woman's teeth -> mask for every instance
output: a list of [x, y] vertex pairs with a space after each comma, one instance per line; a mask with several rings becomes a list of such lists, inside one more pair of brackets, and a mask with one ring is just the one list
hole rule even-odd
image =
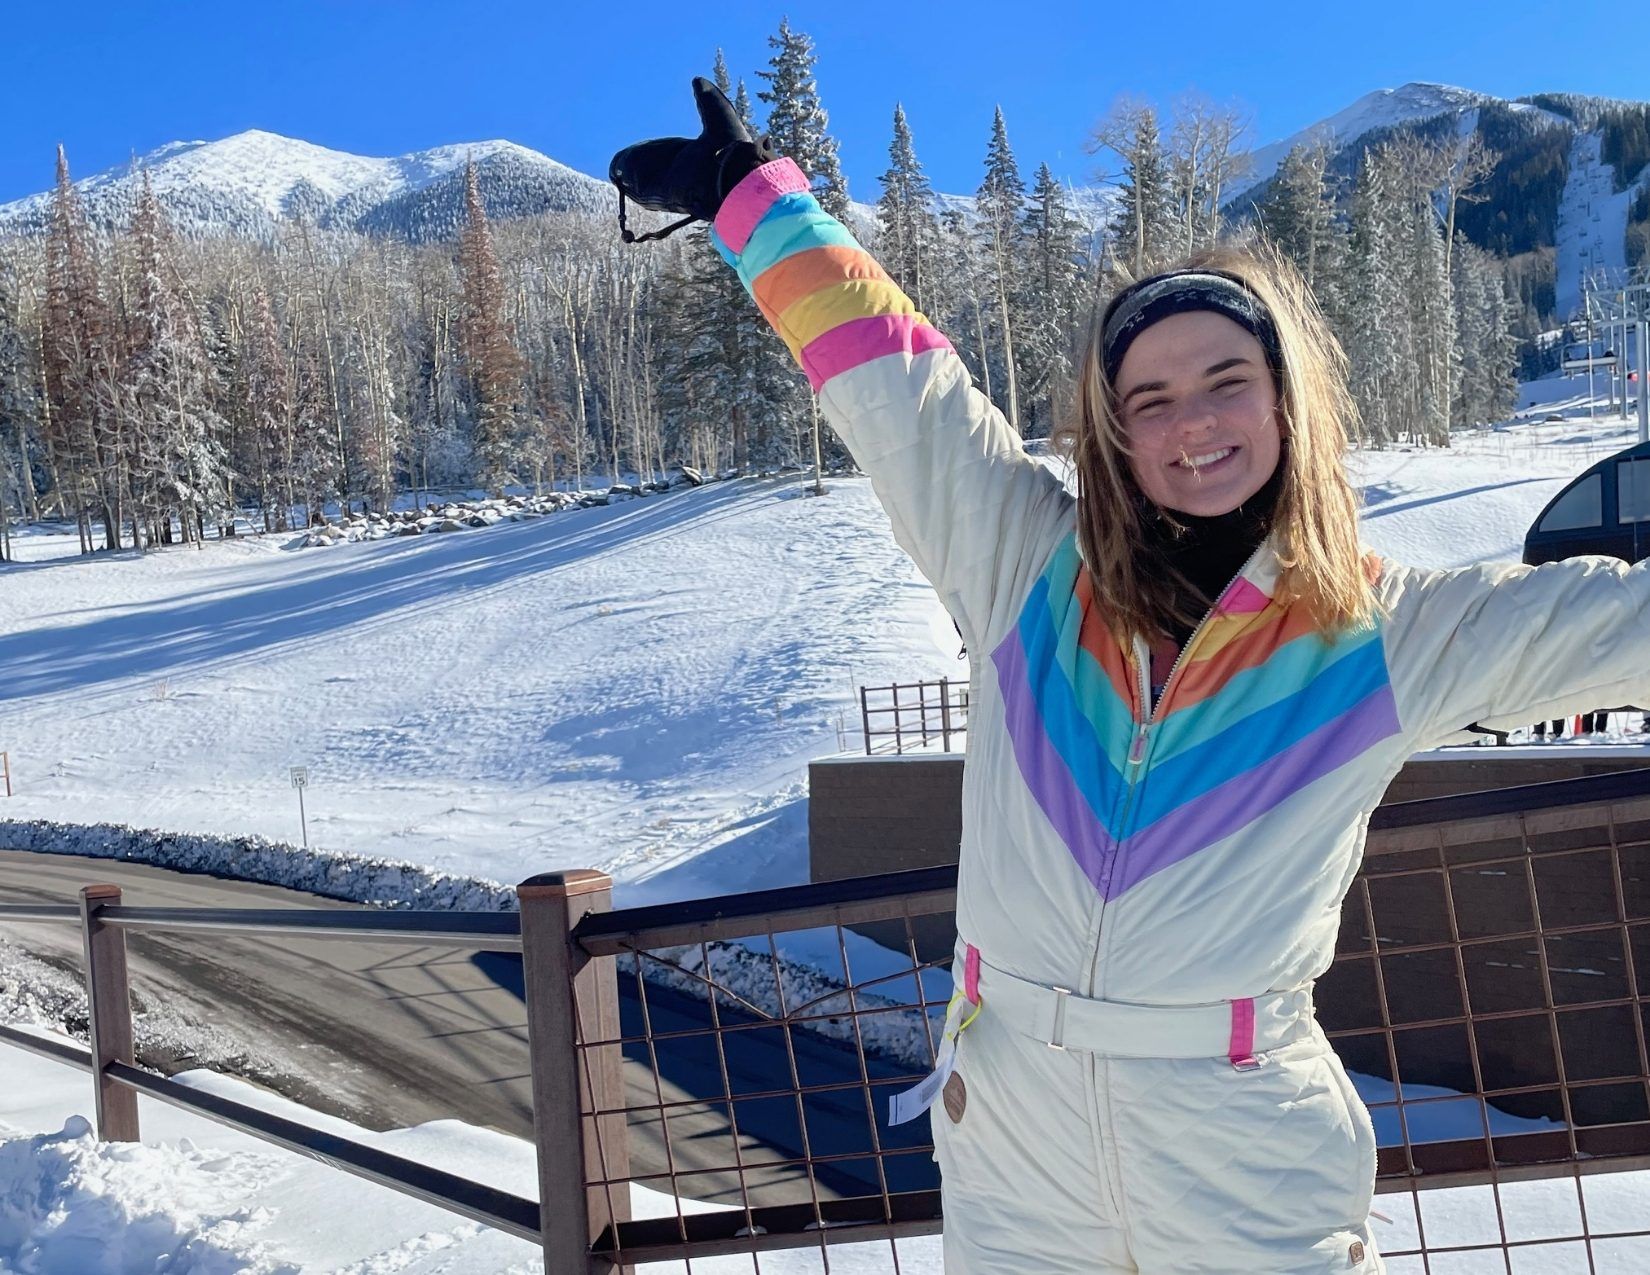
[[1224, 459], [1235, 451], [1231, 446], [1215, 451], [1195, 456], [1184, 457], [1174, 462], [1178, 466], [1196, 470], [1213, 464]]

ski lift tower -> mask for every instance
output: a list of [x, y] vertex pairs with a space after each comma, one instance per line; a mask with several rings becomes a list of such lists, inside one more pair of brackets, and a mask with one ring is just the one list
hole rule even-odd
[[1626, 331], [1632, 335], [1633, 362], [1636, 371], [1637, 409], [1640, 442], [1650, 442], [1650, 371], [1650, 269], [1641, 266], [1623, 292]]

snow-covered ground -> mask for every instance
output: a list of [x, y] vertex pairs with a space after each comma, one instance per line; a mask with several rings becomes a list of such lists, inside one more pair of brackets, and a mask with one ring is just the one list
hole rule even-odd
[[[114, 1275], [166, 1271], [200, 1275], [534, 1275], [543, 1267], [531, 1245], [162, 1104], [139, 1098], [145, 1143], [98, 1145], [90, 1130], [90, 1078], [78, 1071], [0, 1044], [0, 1248], [0, 1275]], [[378, 1133], [345, 1124], [208, 1071], [178, 1076], [182, 1082], [531, 1199], [537, 1190], [532, 1148], [525, 1142], [449, 1121]], [[1500, 1186], [1510, 1239], [1537, 1241], [1575, 1235], [1581, 1227], [1576, 1188], [1568, 1179]], [[1419, 1197], [1427, 1241], [1433, 1247], [1498, 1242], [1495, 1196], [1485, 1187], [1423, 1192]], [[1589, 1226], [1594, 1234], [1641, 1229], [1650, 1210], [1650, 1172], [1589, 1176], [1582, 1184]], [[691, 1270], [706, 1275], [759, 1271], [769, 1275], [813, 1275], [826, 1269], [818, 1249], [762, 1255], [695, 1260]], [[1377, 1197], [1375, 1231], [1383, 1250], [1399, 1252], [1419, 1244], [1414, 1198], [1405, 1193]], [[1583, 1245], [1569, 1241], [1516, 1250], [1513, 1270], [1530, 1275], [1568, 1275], [1589, 1270]], [[867, 1275], [895, 1270], [889, 1243], [831, 1244], [829, 1270], [840, 1275]], [[1638, 1273], [1650, 1266], [1650, 1240], [1598, 1241], [1598, 1272]], [[898, 1269], [909, 1275], [940, 1275], [940, 1241], [929, 1238], [899, 1242]], [[1499, 1252], [1432, 1259], [1436, 1272], [1504, 1271]], [[671, 1216], [679, 1204], [669, 1196], [634, 1186], [632, 1199], [637, 1217]], [[1420, 1275], [1420, 1259], [1392, 1259], [1390, 1275]], [[641, 1275], [679, 1275], [680, 1263], [640, 1267]], [[687, 1212], [714, 1207], [684, 1200]]]
[[[0, 602], [0, 749], [9, 750], [16, 796], [0, 809], [7, 818], [126, 823], [178, 831], [257, 834], [296, 845], [303, 837], [289, 767], [308, 766], [307, 813], [310, 846], [508, 882], [560, 867], [603, 867], [628, 886], [738, 840], [720, 880], [777, 883], [800, 879], [803, 783], [809, 758], [837, 750], [859, 685], [956, 670], [956, 648], [938, 602], [894, 544], [864, 479], [846, 479], [822, 499], [805, 499], [798, 480], [736, 483], [463, 533], [287, 552], [288, 536], [209, 544], [205, 550], [79, 559], [72, 534], [35, 532], [16, 542], [28, 565], [8, 570]], [[670, 889], [678, 896], [715, 889], [689, 869]]]
[[[286, 535], [81, 559], [72, 532], [34, 529], [16, 540], [24, 565], [0, 570], [0, 750], [8, 751], [16, 795], [0, 807], [0, 842], [50, 850], [22, 821], [53, 820], [300, 842], [303, 838], [289, 767], [308, 766], [308, 844], [349, 861], [390, 858], [436, 873], [508, 884], [552, 868], [599, 867], [615, 875], [621, 905], [785, 884], [805, 879], [806, 764], [856, 744], [857, 686], [965, 674], [945, 612], [893, 541], [866, 479], [835, 478], [825, 499], [805, 498], [795, 479], [745, 481], [467, 532], [293, 551]], [[1350, 462], [1365, 496], [1364, 535], [1379, 553], [1440, 567], [1518, 559], [1526, 526], [1570, 476], [1635, 439], [1630, 421], [1588, 413], [1585, 378], [1557, 378], [1525, 387], [1526, 418], [1459, 440], [1453, 449], [1356, 452]]]

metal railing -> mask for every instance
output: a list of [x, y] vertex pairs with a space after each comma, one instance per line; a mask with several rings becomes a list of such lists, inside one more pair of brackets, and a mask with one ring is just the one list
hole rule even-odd
[[[926, 1121], [889, 1127], [886, 1099], [932, 1066], [939, 1015], [950, 996], [949, 944], [935, 941], [933, 921], [955, 907], [956, 868], [946, 867], [613, 912], [608, 878], [592, 871], [537, 878], [520, 886], [521, 914], [257, 913], [121, 907], [110, 887], [89, 887], [79, 908], [0, 908], [0, 921], [79, 921], [85, 928], [93, 1007], [91, 1052], [0, 1028], [5, 1040], [94, 1070], [102, 1137], [136, 1137], [134, 1093], [151, 1094], [543, 1245], [547, 1272], [591, 1272], [740, 1253], [759, 1271], [764, 1251], [886, 1245], [886, 1269], [899, 1271], [901, 1248], [941, 1231], [940, 1197]], [[1387, 806], [1374, 814], [1365, 863], [1346, 900], [1336, 957], [1317, 992], [1323, 1026], [1362, 1087], [1380, 1138], [1376, 1238], [1393, 1271], [1638, 1271], [1650, 1250], [1649, 1186], [1613, 1173], [1650, 1167], [1650, 772], [1640, 771]], [[133, 1066], [124, 978], [124, 930], [184, 927], [307, 933], [515, 949], [524, 957], [541, 1200], [526, 1201], [188, 1089]]]
[[559, 1163], [559, 1147], [577, 1144], [577, 1087], [556, 1091], [575, 1049], [572, 1035], [556, 1037], [558, 1027], [571, 1026], [571, 1011], [556, 1009], [573, 988], [566, 969], [569, 960], [567, 902], [589, 874], [575, 873], [535, 879], [518, 887], [520, 914], [426, 911], [161, 908], [123, 906], [119, 887], [100, 883], [83, 888], [79, 906], [0, 906], [0, 921], [14, 923], [68, 923], [83, 929], [90, 1049], [0, 1025], [0, 1041], [92, 1073], [98, 1137], [112, 1141], [139, 1141], [138, 1094], [146, 1095], [534, 1243], [542, 1242], [547, 1230], [543, 1204], [301, 1124], [246, 1104], [186, 1086], [136, 1066], [126, 948], [127, 931], [208, 932], [243, 934], [300, 934], [313, 939], [444, 946], [497, 952], [552, 948], [562, 957], [545, 961], [540, 977], [528, 969], [529, 1036], [535, 1111], [565, 1124], [572, 1108], [573, 1143], [539, 1136], [539, 1148]]
[[860, 688], [863, 733], [867, 755], [891, 752], [897, 754], [920, 748], [926, 750], [938, 743], [943, 752], [961, 747], [966, 730], [969, 707], [969, 683], [945, 678], [935, 681]]

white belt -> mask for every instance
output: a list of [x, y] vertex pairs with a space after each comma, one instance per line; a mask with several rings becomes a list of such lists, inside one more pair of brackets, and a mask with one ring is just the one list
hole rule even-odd
[[1299, 1039], [1310, 1031], [1314, 1019], [1311, 986], [1230, 1001], [1189, 1005], [1158, 1005], [1089, 999], [1073, 995], [1069, 989], [1042, 985], [1013, 976], [981, 960], [979, 964], [978, 992], [985, 1013], [1024, 1035], [1063, 1050], [1077, 1050], [1108, 1056], [1138, 1058], [1228, 1058], [1236, 1068], [1257, 1066], [1255, 1055]]

